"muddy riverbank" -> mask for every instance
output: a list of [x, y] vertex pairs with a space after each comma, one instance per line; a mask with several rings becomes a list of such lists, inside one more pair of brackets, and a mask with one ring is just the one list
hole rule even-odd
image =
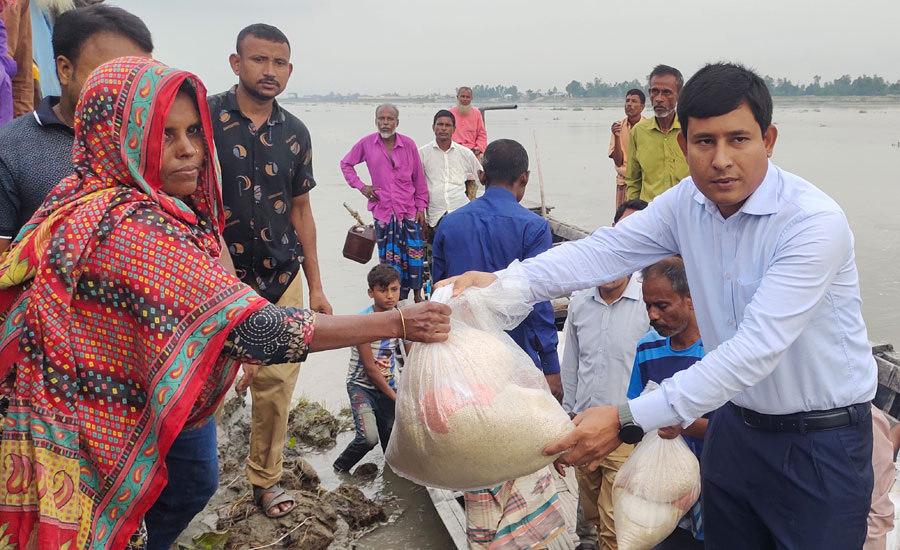
[[324, 550], [328, 548], [355, 548], [358, 539], [389, 520], [385, 505], [389, 503], [391, 497], [368, 498], [361, 488], [372, 483], [379, 471], [379, 466], [372, 463], [363, 463], [350, 475], [341, 476], [339, 485], [324, 486], [316, 468], [303, 456], [320, 456], [335, 448], [337, 436], [352, 430], [352, 419], [347, 408], [335, 415], [318, 403], [301, 398], [290, 412], [288, 440], [284, 450], [285, 458], [282, 486], [296, 499], [296, 507], [286, 516], [273, 519], [265, 517], [252, 498], [252, 491], [244, 473], [250, 433], [249, 400], [232, 394], [227, 401], [218, 428], [220, 471], [220, 489], [178, 541], [178, 550], [225, 550], [275, 548], [285, 548], [297, 550]]

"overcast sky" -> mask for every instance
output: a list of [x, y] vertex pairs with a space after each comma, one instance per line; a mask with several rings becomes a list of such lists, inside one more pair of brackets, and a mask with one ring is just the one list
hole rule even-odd
[[562, 88], [573, 79], [587, 81], [599, 77], [608, 82], [643, 78], [655, 63], [675, 65], [687, 76], [706, 62], [724, 59], [744, 62], [762, 73], [806, 83], [817, 73], [826, 81], [844, 75], [878, 74], [893, 82], [900, 78], [900, 41], [896, 24], [900, 19], [900, 3], [895, 0], [760, 0], [739, 2], [724, 0], [645, 1], [559, 0], [544, 2], [497, 0], [435, 2], [431, 0], [217, 0], [107, 0], [142, 17], [153, 34], [158, 60], [198, 73], [212, 92], [223, 89], [235, 81], [227, 63], [237, 32], [249, 23], [264, 22], [278, 26], [291, 40], [294, 72], [286, 90], [303, 94], [338, 93], [450, 93], [460, 84], [517, 85], [520, 90]]

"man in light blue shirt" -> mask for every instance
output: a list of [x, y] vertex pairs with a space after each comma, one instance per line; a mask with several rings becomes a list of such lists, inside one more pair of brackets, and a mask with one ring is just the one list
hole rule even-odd
[[[710, 428], [704, 452], [703, 493], [707, 548], [849, 549], [863, 546], [873, 481], [870, 401], [876, 392], [877, 374], [862, 316], [852, 234], [841, 208], [815, 186], [769, 162], [778, 132], [771, 123], [772, 101], [763, 81], [753, 72], [732, 64], [711, 64], [700, 70], [683, 89], [677, 109], [683, 132], [677, 136], [692, 175], [613, 229], [603, 227], [586, 239], [559, 247], [498, 273], [502, 277], [519, 274], [530, 281], [533, 300], [545, 300], [558, 294], [606, 282], [679, 252], [683, 257], [707, 356], [662, 384], [661, 388], [618, 407], [591, 408], [575, 419], [579, 426], [571, 436], [546, 449], [547, 454], [572, 448], [562, 459], [566, 463], [593, 464], [625, 440], [639, 441], [644, 431], [676, 424], [686, 426], [707, 412], [720, 408]], [[484, 285], [495, 277], [489, 274], [469, 274], [456, 284], [456, 293], [473, 284]]]

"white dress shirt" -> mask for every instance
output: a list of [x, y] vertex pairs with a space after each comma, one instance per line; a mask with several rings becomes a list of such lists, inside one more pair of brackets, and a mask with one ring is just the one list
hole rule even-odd
[[574, 295], [569, 303], [565, 331], [565, 345], [561, 366], [561, 380], [564, 391], [563, 408], [568, 412], [580, 413], [589, 407], [620, 404], [625, 400], [635, 356], [637, 342], [649, 329], [649, 320], [642, 297], [642, 284], [638, 276], [632, 276], [621, 296], [611, 304], [607, 304], [596, 287]]
[[561, 294], [607, 282], [676, 253], [683, 255], [697, 320], [708, 355], [662, 384], [661, 389], [629, 402], [635, 420], [646, 430], [677, 424], [685, 425], [728, 402], [763, 413], [782, 414], [835, 408], [873, 399], [878, 377], [862, 316], [852, 232], [840, 206], [812, 184], [770, 163], [764, 181], [735, 214], [724, 220], [717, 207], [697, 190], [690, 177], [655, 199], [647, 208], [624, 219], [614, 228], [601, 228], [585, 239], [565, 244], [497, 273], [502, 277], [523, 276], [529, 281], [534, 301], [542, 301]]
[[427, 223], [433, 228], [444, 214], [454, 211], [470, 201], [465, 194], [466, 188], [464, 183], [468, 180], [477, 180], [477, 173], [481, 166], [472, 151], [454, 142], [447, 151], [443, 151], [434, 140], [418, 149], [424, 171], [429, 193], [429, 203], [427, 209]]

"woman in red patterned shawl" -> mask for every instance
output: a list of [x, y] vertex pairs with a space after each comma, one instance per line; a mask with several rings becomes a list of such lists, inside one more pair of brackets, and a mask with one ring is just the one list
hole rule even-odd
[[397, 312], [358, 316], [334, 317], [271, 305], [219, 265], [220, 237], [224, 220], [205, 88], [195, 76], [144, 58], [120, 58], [96, 69], [84, 86], [75, 117], [74, 174], [60, 182], [4, 256], [0, 257], [0, 387], [10, 400], [0, 443], [0, 541], [19, 549], [122, 549], [166, 483], [165, 454], [180, 431], [206, 423], [235, 377], [238, 361], [273, 364], [300, 360], [309, 352], [400, 336], [422, 341], [443, 341], [450, 326], [446, 306], [419, 304]]

